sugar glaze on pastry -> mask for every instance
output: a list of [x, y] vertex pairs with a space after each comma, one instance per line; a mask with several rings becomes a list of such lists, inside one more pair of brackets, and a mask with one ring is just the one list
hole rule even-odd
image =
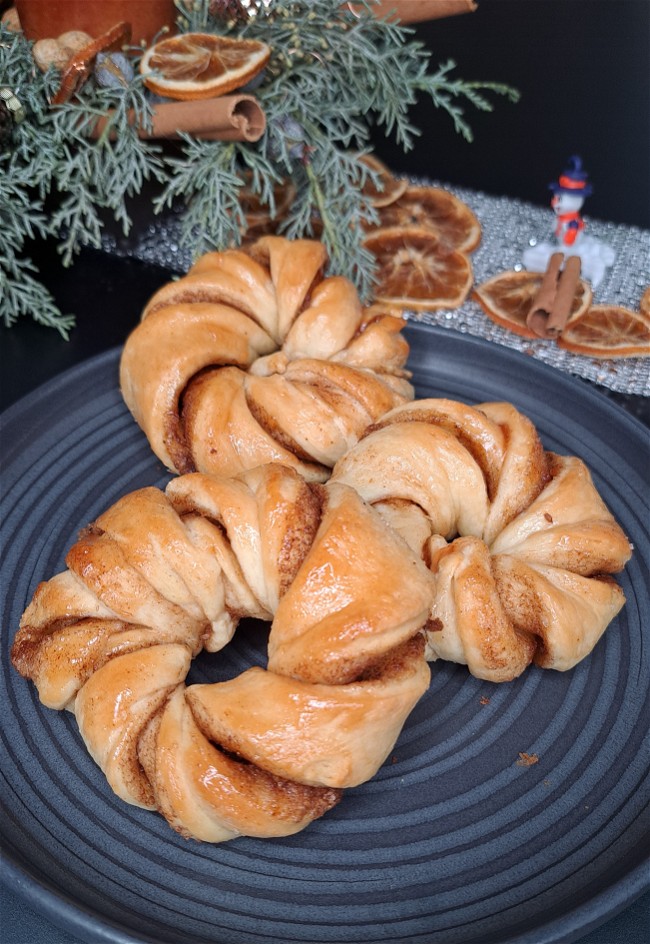
[[352, 283], [341, 276], [324, 276], [328, 256], [321, 242], [270, 236], [261, 238], [247, 250], [229, 250], [204, 254], [185, 276], [160, 288], [146, 306], [140, 323], [127, 339], [121, 358], [120, 383], [125, 402], [146, 435], [154, 452], [169, 469], [179, 473], [200, 471], [231, 475], [268, 462], [281, 462], [297, 469], [308, 480], [325, 481], [334, 462], [355, 442], [367, 426], [395, 406], [412, 399], [414, 393], [404, 369], [409, 347], [402, 334], [403, 320], [380, 309], [363, 307]]
[[[157, 292], [123, 350], [120, 378], [125, 400], [161, 462], [179, 474], [164, 490], [145, 488], [124, 496], [84, 531], [66, 556], [67, 570], [40, 584], [25, 611], [11, 652], [14, 667], [34, 683], [45, 706], [74, 711], [84, 741], [115, 793], [127, 802], [159, 811], [179, 834], [214, 843], [242, 835], [269, 838], [296, 833], [338, 803], [343, 791], [372, 778], [391, 751], [410, 712], [429, 686], [430, 662], [442, 659], [465, 664], [473, 675], [498, 683], [514, 679], [530, 665], [567, 671], [589, 654], [625, 600], [612, 575], [622, 570], [631, 554], [630, 544], [599, 495], [582, 460], [545, 451], [534, 425], [510, 403], [465, 404], [439, 399], [415, 401], [404, 367], [408, 351], [398, 318], [362, 306], [347, 280], [322, 276], [327, 256], [318, 242], [265, 237], [249, 250], [209, 253], [184, 277]], [[271, 622], [266, 663], [223, 683], [186, 685], [191, 660], [202, 650], [218, 655], [245, 616]]]
[[[165, 492], [148, 487], [124, 496], [83, 533], [66, 556], [68, 570], [39, 585], [24, 615], [11, 652], [15, 668], [34, 683], [45, 706], [74, 711], [83, 740], [116, 794], [129, 803], [160, 811], [182, 835], [212, 842], [244, 835], [268, 838], [296, 833], [339, 801], [342, 790], [372, 778], [391, 750], [407, 717], [428, 686], [430, 677], [421, 629], [427, 619], [433, 588], [433, 575], [402, 538], [349, 486], [308, 484], [292, 469], [271, 463], [231, 479], [196, 472], [171, 480]], [[185, 686], [190, 663], [202, 648], [215, 653], [229, 641], [239, 620], [247, 616], [271, 621], [267, 668], [254, 667], [226, 683]]]
[[419, 400], [388, 412], [335, 466], [330, 481], [348, 484], [373, 505], [428, 564], [435, 580], [427, 641], [427, 657], [466, 664], [473, 675], [496, 682], [512, 680], [532, 662], [547, 669], [568, 670], [588, 655], [625, 602], [623, 591], [611, 575], [622, 570], [632, 554], [629, 541], [600, 497], [583, 460], [545, 451], [533, 423], [509, 403], [483, 403], [474, 407], [444, 399]]

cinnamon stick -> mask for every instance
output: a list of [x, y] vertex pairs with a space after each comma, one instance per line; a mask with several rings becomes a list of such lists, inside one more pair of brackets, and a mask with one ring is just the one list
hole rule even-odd
[[549, 260], [539, 288], [534, 298], [526, 319], [527, 326], [539, 337], [545, 337], [546, 327], [556, 295], [559, 276], [564, 257], [563, 253], [558, 252], [552, 254]]
[[472, 0], [383, 0], [379, 4], [373, 5], [372, 10], [376, 16], [385, 17], [406, 24], [441, 18], [475, 11], [478, 4]]
[[577, 285], [579, 280], [581, 264], [579, 256], [569, 256], [563, 268], [564, 254], [559, 252], [551, 255], [539, 289], [534, 299], [527, 316], [526, 324], [538, 337], [548, 339], [556, 338], [562, 331], [569, 317]]
[[[240, 94], [222, 96], [217, 98], [197, 101], [159, 103], [153, 107], [151, 131], [138, 127], [138, 134], [142, 139], [160, 138], [175, 139], [183, 132], [205, 140], [244, 141], [254, 142], [260, 139], [266, 129], [266, 117], [258, 101], [253, 96]], [[92, 136], [99, 137], [106, 127], [108, 118], [101, 118], [95, 128]]]
[[556, 295], [549, 318], [546, 325], [546, 337], [557, 338], [562, 332], [570, 316], [574, 298], [581, 271], [581, 261], [579, 256], [568, 256], [559, 279]]

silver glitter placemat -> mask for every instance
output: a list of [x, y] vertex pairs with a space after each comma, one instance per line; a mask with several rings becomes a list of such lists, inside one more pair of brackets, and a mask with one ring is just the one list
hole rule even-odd
[[[564, 351], [551, 341], [525, 339], [491, 322], [477, 303], [469, 298], [460, 308], [426, 313], [407, 313], [407, 319], [452, 329], [521, 351], [556, 368], [623, 393], [650, 396], [650, 358], [632, 358], [603, 360]], [[523, 268], [522, 256], [525, 250], [536, 243], [551, 239], [555, 221], [552, 210], [506, 197], [497, 197], [431, 180], [413, 179], [413, 183], [444, 187], [466, 202], [479, 219], [482, 230], [481, 244], [472, 255], [475, 285], [500, 272]], [[640, 297], [650, 282], [650, 230], [593, 220], [585, 213], [584, 219], [587, 232], [611, 247], [617, 256], [594, 291], [594, 303], [612, 303], [638, 310]], [[171, 214], [151, 221], [143, 230], [124, 241], [106, 233], [102, 243], [105, 251], [157, 264], [179, 273], [185, 273], [192, 263], [191, 255], [181, 244], [179, 219]]]

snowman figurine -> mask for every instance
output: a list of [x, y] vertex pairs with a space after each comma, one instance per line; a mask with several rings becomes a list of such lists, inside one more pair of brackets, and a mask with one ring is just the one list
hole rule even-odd
[[587, 174], [583, 171], [581, 157], [574, 156], [569, 159], [569, 166], [560, 176], [557, 182], [549, 183], [549, 188], [554, 194], [550, 204], [558, 221], [554, 232], [561, 249], [571, 247], [580, 242], [584, 228], [584, 223], [580, 214], [585, 198], [592, 193], [592, 188], [587, 179]]
[[593, 192], [580, 157], [572, 156], [557, 181], [548, 185], [553, 192], [551, 206], [556, 217], [555, 242], [536, 242], [523, 252], [523, 262], [528, 270], [544, 272], [552, 253], [561, 252], [566, 256], [575, 255], [580, 256], [582, 276], [591, 282], [594, 288], [603, 280], [606, 269], [614, 263], [615, 251], [601, 241], [585, 233], [585, 225], [580, 212], [586, 198]]

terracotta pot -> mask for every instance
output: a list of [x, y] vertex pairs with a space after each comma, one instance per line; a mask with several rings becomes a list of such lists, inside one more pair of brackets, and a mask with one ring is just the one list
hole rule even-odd
[[143, 41], [148, 44], [162, 27], [166, 26], [173, 30], [178, 11], [173, 0], [14, 0], [23, 31], [30, 40], [54, 38], [70, 30], [81, 30], [95, 37], [100, 35], [120, 21], [126, 21], [131, 24], [132, 32], [131, 43], [138, 44]]

